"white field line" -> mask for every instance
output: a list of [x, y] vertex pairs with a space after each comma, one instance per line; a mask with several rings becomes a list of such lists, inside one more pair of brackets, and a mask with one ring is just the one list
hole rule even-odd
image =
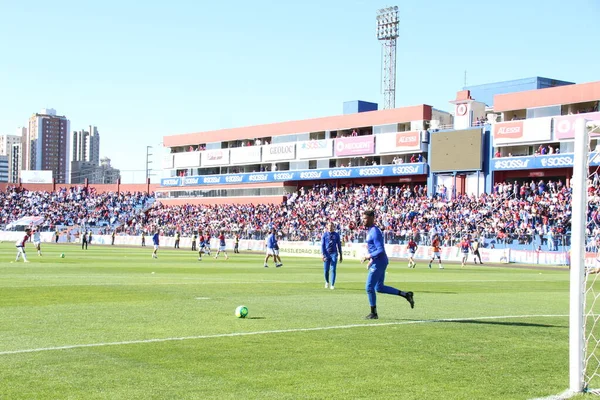
[[566, 391], [560, 394], [556, 395], [552, 395], [547, 397], [537, 398], [531, 399], [534, 400], [566, 400], [571, 398], [578, 394], [578, 393], [568, 390], [566, 390]]
[[482, 317], [460, 318], [435, 319], [423, 320], [405, 321], [382, 323], [371, 323], [305, 328], [300, 328], [273, 330], [249, 332], [242, 332], [180, 337], [145, 339], [127, 341], [69, 345], [51, 347], [4, 351], [0, 352], [0, 356], [18, 354], [85, 348], [139, 344], [167, 342], [176, 341], [195, 340], [244, 336], [263, 335], [332, 330], [372, 327], [379, 327], [433, 323], [450, 322], [476, 321], [483, 320], [519, 319], [528, 318], [559, 318], [568, 317], [568, 315], [544, 314], [540, 315], [486, 316]]
[[[88, 283], [58, 284], [47, 284], [37, 285], [33, 284], [27, 285], [1, 286], [8, 289], [23, 288], [58, 287], [95, 286], [133, 286], [156, 285], [241, 285], [264, 284], [309, 284], [322, 285], [322, 281], [294, 281], [272, 280], [250, 281], [206, 281], [205, 278], [197, 278], [198, 281], [178, 282], [125, 282], [103, 283]], [[432, 281], [405, 281], [401, 284], [408, 285], [415, 283], [466, 283], [473, 282], [477, 283], [532, 282], [541, 282], [538, 280], [528, 280], [516, 279], [514, 280], [454, 280]], [[364, 280], [343, 281], [349, 284], [364, 283]], [[184, 280], [196, 280], [196, 278], [181, 278]], [[339, 288], [344, 289], [338, 283]], [[84, 278], [90, 278], [88, 275]], [[60, 278], [58, 277], [49, 277], [52, 278]]]

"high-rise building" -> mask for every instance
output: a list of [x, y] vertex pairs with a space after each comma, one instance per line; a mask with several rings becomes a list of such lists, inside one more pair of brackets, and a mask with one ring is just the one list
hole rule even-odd
[[20, 178], [21, 169], [22, 161], [22, 143], [12, 145], [11, 152], [9, 156], [9, 174], [8, 183], [18, 183]]
[[[0, 135], [0, 155], [8, 156], [8, 182], [13, 183], [17, 183], [19, 178], [21, 166], [21, 160], [20, 156], [21, 142], [24, 135], [26, 135], [26, 128], [17, 128], [17, 135]], [[16, 155], [15, 153], [14, 146], [18, 146]]]
[[0, 182], [4, 183], [8, 182], [8, 175], [9, 157], [5, 155], [0, 155]]
[[57, 116], [55, 109], [42, 109], [40, 113], [33, 114], [29, 120], [29, 128], [22, 147], [23, 170], [53, 170], [53, 176], [57, 183], [70, 183], [69, 137], [70, 125], [70, 121], [64, 116]]
[[96, 126], [89, 126], [89, 130], [74, 131], [72, 137], [72, 161], [82, 161], [89, 162], [96, 166], [100, 165], [99, 149], [100, 137]]

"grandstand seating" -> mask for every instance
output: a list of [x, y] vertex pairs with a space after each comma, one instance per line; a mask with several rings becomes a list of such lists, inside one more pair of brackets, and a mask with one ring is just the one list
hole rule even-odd
[[[404, 244], [411, 235], [421, 244], [429, 244], [434, 232], [442, 235], [444, 245], [455, 245], [466, 233], [479, 239], [486, 247], [561, 251], [569, 246], [571, 189], [560, 182], [532, 182], [523, 184], [512, 183], [496, 184], [493, 193], [478, 197], [461, 195], [453, 198], [437, 195], [429, 198], [424, 187], [356, 185], [335, 187], [328, 185], [319, 185], [309, 188], [301, 188], [281, 204], [257, 205], [185, 205], [167, 206], [154, 201], [154, 195], [140, 192], [108, 193], [97, 194], [93, 187], [62, 189], [55, 192], [32, 192], [15, 188], [0, 193], [0, 199], [5, 206], [0, 212], [0, 224], [5, 225], [25, 216], [43, 216], [45, 220], [41, 227], [49, 231], [58, 226], [79, 226], [95, 228], [95, 233], [107, 233], [115, 229], [122, 233], [133, 235], [159, 227], [164, 235], [171, 236], [178, 232], [185, 236], [200, 231], [216, 235], [221, 231], [239, 234], [241, 238], [262, 239], [270, 227], [276, 227], [283, 240], [318, 241], [326, 223], [331, 220], [336, 222], [346, 241], [361, 242], [366, 234], [360, 227], [360, 214], [365, 209], [371, 208], [378, 211], [378, 223], [384, 231], [387, 244]], [[600, 198], [595, 194], [600, 187], [598, 182], [590, 182], [590, 219], [596, 227], [600, 216], [596, 210]], [[600, 241], [600, 228], [589, 229], [591, 247]]]

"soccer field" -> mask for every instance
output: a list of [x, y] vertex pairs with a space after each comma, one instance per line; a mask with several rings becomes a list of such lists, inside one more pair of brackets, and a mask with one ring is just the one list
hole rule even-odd
[[[43, 245], [44, 257], [38, 257], [30, 244], [27, 248], [30, 263], [15, 263], [15, 247], [11, 242], [0, 244], [0, 399], [297, 399], [365, 399], [382, 398], [421, 399], [527, 399], [560, 393], [568, 387], [568, 272], [564, 269], [523, 269], [502, 267], [445, 265], [445, 270], [428, 269], [425, 262], [410, 270], [405, 262], [391, 261], [386, 280], [388, 285], [415, 292], [415, 310], [401, 297], [378, 294], [379, 321], [363, 320], [369, 309], [364, 286], [367, 269], [357, 261], [347, 260], [338, 267], [336, 290], [324, 289], [322, 266], [318, 259], [284, 258], [283, 268], [263, 268], [260, 254], [231, 254], [228, 261], [206, 257], [199, 263], [195, 251], [161, 249], [157, 260], [151, 259], [151, 248], [93, 247], [84, 252], [76, 245]], [[234, 309], [241, 304], [250, 308], [247, 319], [235, 318]]]

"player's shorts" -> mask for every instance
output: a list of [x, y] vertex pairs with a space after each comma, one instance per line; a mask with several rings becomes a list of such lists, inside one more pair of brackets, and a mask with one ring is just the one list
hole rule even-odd
[[267, 255], [269, 255], [278, 256], [279, 254], [279, 250], [277, 249], [267, 248]]
[[159, 245], [154, 245], [154, 250], [158, 250], [159, 249]]
[[468, 250], [466, 251], [463, 250], [462, 252], [464, 256], [465, 254], [465, 256], [469, 254], [469, 251]]
[[441, 253], [439, 252], [433, 252], [433, 258], [436, 258], [441, 259]]
[[33, 242], [34, 246], [39, 247], [41, 243], [40, 241], [35, 241]]
[[409, 250], [409, 254], [412, 256], [414, 256], [416, 252], [415, 250]]
[[226, 251], [226, 245], [220, 245], [219, 247], [219, 251]]

